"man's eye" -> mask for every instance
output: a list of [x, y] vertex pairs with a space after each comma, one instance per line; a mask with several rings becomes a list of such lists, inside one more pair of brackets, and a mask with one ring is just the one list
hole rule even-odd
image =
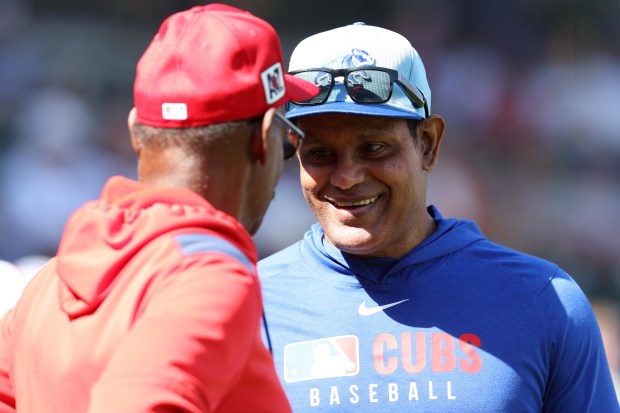
[[384, 146], [380, 144], [372, 143], [374, 144], [370, 144], [364, 145], [363, 150], [363, 152], [368, 153], [373, 153], [378, 151]]
[[309, 155], [313, 157], [320, 158], [328, 157], [330, 154], [331, 153], [327, 150], [323, 149], [314, 149], [309, 152]]

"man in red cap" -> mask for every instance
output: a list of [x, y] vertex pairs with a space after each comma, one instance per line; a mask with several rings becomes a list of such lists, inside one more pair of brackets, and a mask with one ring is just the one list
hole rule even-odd
[[257, 252], [250, 236], [258, 230], [283, 169], [283, 159], [293, 155], [303, 133], [282, 116], [282, 107], [287, 101], [309, 99], [317, 93], [316, 87], [285, 74], [279, 39], [271, 25], [247, 12], [219, 4], [189, 9], [168, 17], [138, 63], [134, 90], [135, 106], [128, 115], [131, 140], [138, 157], [139, 182], [113, 176], [105, 186], [100, 199], [85, 204], [68, 220], [57, 254], [30, 283], [19, 302], [0, 322], [0, 412], [234, 412], [290, 412], [290, 407], [277, 378], [270, 353], [261, 342], [259, 327], [263, 303], [255, 270]]

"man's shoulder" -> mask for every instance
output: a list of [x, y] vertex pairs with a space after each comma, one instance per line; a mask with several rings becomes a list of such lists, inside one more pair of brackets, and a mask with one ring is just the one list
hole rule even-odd
[[269, 276], [285, 268], [298, 263], [301, 258], [301, 246], [302, 240], [295, 243], [258, 261], [258, 271], [261, 278]]
[[558, 264], [551, 261], [540, 256], [514, 249], [505, 245], [490, 241], [486, 239], [469, 246], [463, 251], [470, 261], [474, 260], [478, 262], [481, 268], [485, 268], [489, 275], [496, 277], [508, 277], [513, 278], [524, 285], [531, 290], [534, 295], [540, 294], [550, 283], [554, 278], [559, 277], [570, 279], [570, 276], [563, 271]]
[[582, 313], [589, 305], [585, 294], [580, 286], [571, 275], [558, 264], [545, 258], [516, 250], [497, 244], [492, 243], [499, 257], [498, 264], [505, 274], [514, 278], [528, 289], [533, 297], [538, 301], [544, 303], [544, 306], [558, 307], [569, 316], [574, 313]]

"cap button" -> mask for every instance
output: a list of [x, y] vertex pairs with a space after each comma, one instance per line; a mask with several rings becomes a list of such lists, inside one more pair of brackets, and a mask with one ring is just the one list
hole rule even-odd
[[351, 25], [366, 25], [365, 22], [356, 22]]

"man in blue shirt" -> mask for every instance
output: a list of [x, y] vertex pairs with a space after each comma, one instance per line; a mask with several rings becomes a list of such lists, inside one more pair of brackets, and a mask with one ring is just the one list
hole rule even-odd
[[307, 134], [298, 150], [302, 191], [318, 221], [301, 241], [259, 262], [267, 321], [265, 339], [271, 344], [277, 369], [295, 411], [492, 412], [620, 412], [605, 355], [599, 329], [589, 302], [573, 279], [555, 264], [487, 241], [473, 221], [443, 218], [435, 207], [426, 205], [426, 175], [435, 168], [444, 131], [444, 119], [431, 112], [431, 93], [420, 56], [404, 37], [388, 30], [359, 23], [313, 35], [299, 43], [290, 60], [290, 73], [315, 83], [322, 90], [317, 97], [291, 105], [287, 113]]

